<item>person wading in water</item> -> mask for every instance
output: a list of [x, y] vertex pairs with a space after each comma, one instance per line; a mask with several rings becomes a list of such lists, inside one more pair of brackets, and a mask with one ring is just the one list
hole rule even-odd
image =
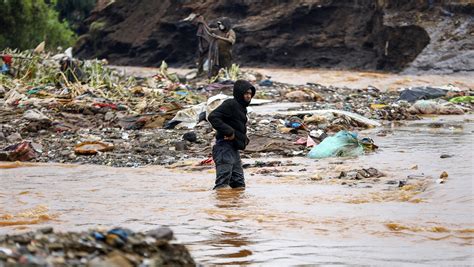
[[234, 83], [233, 94], [234, 98], [226, 100], [208, 115], [208, 120], [216, 131], [216, 143], [212, 149], [212, 154], [216, 169], [216, 179], [214, 189], [219, 189], [228, 187], [235, 188], [245, 188], [245, 183], [243, 170], [239, 150], [244, 150], [250, 141], [246, 134], [247, 130], [246, 126], [247, 120], [247, 108], [256, 92], [255, 87], [247, 81], [243, 80], [238, 80]]

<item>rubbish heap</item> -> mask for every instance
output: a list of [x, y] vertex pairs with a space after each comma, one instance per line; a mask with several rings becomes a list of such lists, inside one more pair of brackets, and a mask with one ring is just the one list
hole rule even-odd
[[[164, 61], [154, 76], [146, 77], [128, 76], [108, 66], [106, 61], [92, 60], [81, 62], [72, 58], [67, 52], [53, 55], [39, 51], [14, 51], [8, 50], [1, 53], [13, 55], [9, 72], [0, 74], [0, 161], [21, 161], [87, 163], [115, 166], [135, 167], [151, 164], [171, 164], [186, 158], [207, 158], [211, 150], [214, 134], [212, 127], [206, 120], [207, 114], [232, 95], [233, 82], [237, 79], [247, 79], [259, 88], [251, 104], [282, 103], [300, 102], [300, 106], [289, 110], [263, 114], [249, 111], [249, 133], [251, 142], [243, 156], [254, 157], [273, 155], [290, 156], [305, 156], [313, 147], [317, 147], [327, 138], [341, 133], [352, 133], [368, 128], [379, 127], [388, 121], [415, 120], [426, 114], [461, 114], [471, 111], [474, 105], [472, 91], [461, 91], [451, 87], [442, 88], [432, 87], [403, 88], [399, 91], [384, 92], [372, 86], [355, 90], [351, 88], [328, 86], [312, 83], [297, 85], [280, 83], [255, 72], [245, 72], [235, 65], [228, 71], [223, 70], [215, 77], [210, 80], [170, 73]], [[360, 146], [364, 141], [357, 139]]]
[[90, 230], [86, 232], [77, 232], [55, 233], [53, 228], [47, 227], [28, 233], [0, 236], [0, 266], [7, 266], [185, 266], [197, 266], [189, 252], [184, 245], [171, 243], [173, 232], [168, 228], [160, 228], [143, 233], [121, 228], [116, 228], [108, 230]]

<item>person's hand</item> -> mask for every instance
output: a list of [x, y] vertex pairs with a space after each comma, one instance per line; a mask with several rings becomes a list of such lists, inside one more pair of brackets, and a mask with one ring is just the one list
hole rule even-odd
[[230, 136], [224, 136], [224, 140], [229, 140], [230, 141], [235, 139], [235, 134], [234, 133]]
[[203, 16], [201, 15], [197, 15], [197, 16], [194, 20], [201, 23], [205, 23], [205, 20]]

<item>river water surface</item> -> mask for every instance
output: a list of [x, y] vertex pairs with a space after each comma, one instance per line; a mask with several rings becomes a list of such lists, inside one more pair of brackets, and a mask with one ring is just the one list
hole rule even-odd
[[[139, 230], [148, 230], [164, 225], [173, 228], [178, 243], [185, 243], [197, 261], [205, 265], [218, 264], [291, 265], [300, 264], [426, 265], [474, 265], [473, 133], [474, 129], [473, 115], [466, 116], [434, 117], [414, 122], [384, 126], [389, 133], [385, 136], [376, 135], [384, 127], [361, 132], [360, 136], [371, 136], [380, 147], [378, 152], [356, 158], [315, 160], [304, 158], [245, 158], [244, 163], [276, 160], [293, 162], [289, 166], [253, 168], [246, 169], [247, 189], [243, 191], [232, 190], [212, 191], [214, 176], [213, 168], [193, 167], [200, 159], [191, 159], [171, 167], [155, 166], [140, 168], [115, 168], [100, 166], [18, 163], [0, 163], [0, 234], [28, 231], [47, 226], [66, 231], [119, 226]], [[386, 177], [356, 181], [331, 180], [342, 170], [373, 167], [384, 173]], [[444, 170], [449, 176], [442, 185], [436, 181]], [[398, 181], [408, 182], [406, 186], [398, 187]], [[444, 154], [453, 157], [440, 158]]]

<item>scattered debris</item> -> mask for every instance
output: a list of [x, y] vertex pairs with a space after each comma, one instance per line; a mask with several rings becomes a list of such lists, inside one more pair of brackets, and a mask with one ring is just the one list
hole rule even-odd
[[439, 157], [442, 158], [450, 158], [454, 156], [454, 155], [447, 154], [443, 154]]
[[402, 100], [410, 102], [415, 102], [418, 100], [425, 100], [439, 98], [447, 95], [448, 90], [439, 88], [430, 87], [426, 86], [428, 87], [414, 87], [406, 89], [400, 92], [400, 96], [399, 100]]
[[342, 171], [338, 177], [340, 179], [360, 180], [368, 178], [377, 178], [385, 176], [384, 174], [380, 172], [376, 169], [371, 167], [372, 168], [356, 170], [348, 171], [349, 172]]
[[[261, 84], [251, 105], [261, 105], [271, 102], [304, 101], [301, 106], [290, 110], [261, 114], [249, 111], [249, 121], [248, 134], [251, 142], [243, 155], [255, 157], [268, 156], [305, 156], [312, 149], [319, 149], [327, 137], [342, 131], [356, 132], [363, 129], [381, 126], [384, 121], [408, 120], [419, 119], [418, 114], [425, 114], [426, 109], [418, 110], [420, 103], [409, 104], [405, 101], [397, 101], [400, 95], [394, 91], [384, 92], [374, 87], [355, 89], [314, 84], [294, 85], [276, 82], [255, 72], [243, 71], [236, 66], [225, 72], [221, 72], [211, 81], [195, 78], [189, 80], [169, 72], [165, 61], [153, 76], [145, 77], [126, 76], [119, 71], [106, 67], [107, 61], [95, 60], [76, 62], [83, 75], [79, 82], [72, 82], [60, 67], [60, 60], [73, 55], [63, 53], [53, 56], [43, 53], [3, 51], [14, 56], [17, 67], [15, 77], [0, 74], [0, 147], [7, 147], [28, 140], [41, 146], [43, 152], [30, 159], [39, 162], [65, 162], [99, 164], [124, 167], [133, 167], [151, 164], [172, 164], [181, 159], [191, 157], [200, 158], [210, 153], [215, 132], [206, 121], [206, 115], [230, 97], [235, 78], [245, 78]], [[470, 92], [459, 93], [451, 88], [436, 88], [448, 92], [444, 97], [463, 102], [458, 105], [448, 102], [436, 104], [436, 114], [460, 114], [473, 108], [471, 103], [466, 103], [469, 98], [452, 98], [470, 96]], [[356, 151], [373, 150], [377, 147], [371, 139], [357, 140]], [[101, 140], [107, 144], [106, 148], [101, 145], [90, 150], [75, 147], [83, 142]], [[377, 136], [385, 136], [389, 130], [380, 130]], [[89, 153], [87, 157], [81, 156], [81, 153]], [[194, 134], [188, 132], [192, 127]]]
[[453, 115], [460, 115], [464, 114], [464, 109], [459, 106], [449, 102], [442, 102], [438, 101], [438, 102], [430, 100], [420, 100], [413, 104], [408, 111], [413, 114], [430, 114]]
[[0, 152], [0, 161], [29, 161], [33, 159], [37, 158], [39, 153], [35, 150], [31, 142], [25, 141], [23, 141], [23, 142], [5, 147]]
[[449, 176], [447, 172], [445, 171], [443, 171], [440, 176], [438, 180], [437, 179], [437, 183], [442, 184], [446, 183], [448, 176]]
[[13, 266], [19, 265], [30, 266], [109, 266], [192, 266], [197, 265], [184, 245], [169, 242], [173, 237], [173, 232], [168, 228], [160, 228], [143, 233], [121, 228], [115, 228], [107, 231], [99, 230], [90, 230], [86, 232], [73, 232], [57, 233], [50, 227], [40, 229], [35, 232], [5, 235], [0, 237], [0, 265]]
[[76, 145], [74, 148], [74, 152], [77, 154], [82, 155], [93, 155], [98, 153], [99, 152], [103, 152], [110, 151], [114, 149], [113, 145], [98, 141], [87, 141]]

